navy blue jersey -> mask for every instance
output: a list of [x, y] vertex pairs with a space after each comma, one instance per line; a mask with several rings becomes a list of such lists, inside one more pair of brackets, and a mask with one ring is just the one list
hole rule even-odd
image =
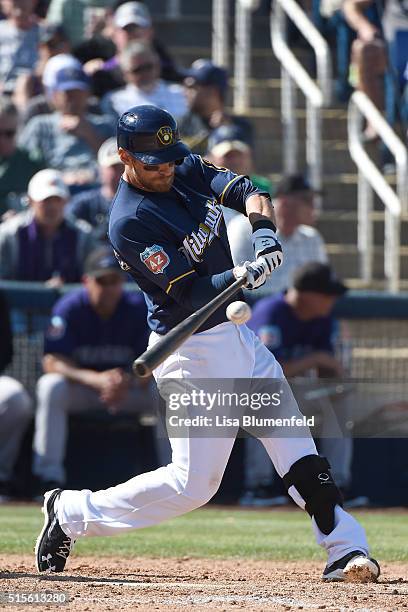
[[301, 358], [314, 351], [321, 351], [334, 352], [333, 341], [335, 333], [336, 323], [333, 316], [319, 317], [309, 320], [302, 320], [297, 317], [293, 309], [285, 300], [283, 294], [276, 296], [267, 297], [258, 301], [254, 306], [253, 313], [248, 325], [259, 336], [261, 340], [273, 353], [277, 360], [282, 362]]
[[91, 306], [86, 289], [81, 289], [63, 296], [54, 306], [49, 326], [45, 335], [44, 352], [59, 354], [71, 359], [80, 367], [101, 371], [118, 367], [128, 371], [134, 359], [146, 350], [148, 338], [148, 328], [146, 324], [146, 307], [144, 299], [140, 293], [124, 293], [113, 315], [108, 319], [102, 319]]
[[[144, 293], [147, 302], [149, 327], [163, 335], [199, 307], [191, 301], [189, 289], [199, 277], [210, 277], [232, 269], [233, 265], [221, 204], [245, 214], [245, 201], [250, 195], [263, 192], [255, 188], [247, 177], [237, 175], [224, 168], [219, 168], [197, 155], [189, 155], [181, 166], [176, 166], [174, 184], [169, 192], [155, 193], [137, 189], [122, 179], [112, 205], [109, 224], [109, 238], [122, 267], [133, 276]], [[227, 303], [214, 313], [198, 331], [202, 331], [227, 320], [225, 314]], [[243, 299], [242, 293], [234, 296], [231, 300]]]

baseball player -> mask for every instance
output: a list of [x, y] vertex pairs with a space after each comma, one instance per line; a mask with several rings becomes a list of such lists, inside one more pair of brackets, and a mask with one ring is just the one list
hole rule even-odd
[[[248, 290], [257, 289], [282, 261], [282, 250], [276, 238], [272, 204], [268, 195], [255, 188], [248, 178], [217, 167], [191, 152], [180, 140], [176, 122], [167, 111], [151, 106], [138, 106], [125, 111], [118, 123], [118, 151], [125, 168], [110, 213], [109, 238], [122, 268], [132, 274], [146, 296], [151, 346], [177, 324], [239, 278], [246, 275]], [[96, 492], [55, 489], [46, 493], [43, 508], [45, 519], [36, 547], [36, 563], [39, 571], [62, 572], [75, 540], [80, 537], [113, 535], [156, 524], [202, 506], [214, 495], [219, 485], [234, 442], [234, 437], [192, 437], [172, 437], [172, 463], [152, 472], [140, 475], [120, 485]], [[341, 495], [331, 476], [327, 460], [318, 455], [309, 431], [302, 437], [261, 437], [262, 442], [294, 501], [309, 513], [317, 543], [327, 549], [328, 559], [323, 575], [324, 580], [376, 580], [380, 572], [378, 563], [370, 558], [364, 530], [354, 518], [343, 510]], [[233, 324], [226, 319], [225, 305], [213, 314], [204, 325], [154, 371], [155, 380], [166, 378], [284, 379], [282, 369], [274, 357], [247, 326]], [[253, 230], [254, 261], [233, 267], [221, 205], [232, 208], [248, 216]], [[296, 404], [288, 402], [288, 416], [301, 416]]]

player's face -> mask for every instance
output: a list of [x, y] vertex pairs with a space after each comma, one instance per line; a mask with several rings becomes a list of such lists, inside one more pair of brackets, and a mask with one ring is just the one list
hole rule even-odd
[[66, 200], [58, 196], [52, 196], [40, 201], [31, 201], [31, 205], [36, 221], [42, 226], [51, 230], [59, 227], [63, 220], [64, 216], [64, 208]]
[[308, 318], [313, 318], [324, 317], [328, 316], [331, 312], [337, 299], [337, 296], [323, 294], [312, 292], [304, 292], [303, 295], [304, 300], [304, 304], [308, 311]]
[[123, 290], [123, 275], [119, 273], [108, 273], [98, 277], [88, 276], [84, 276], [84, 283], [87, 289], [91, 304], [96, 308], [108, 312], [113, 312], [116, 308], [121, 298]]
[[123, 149], [119, 148], [119, 154], [122, 161], [125, 165], [125, 176], [126, 180], [136, 187], [147, 191], [156, 192], [165, 192], [169, 191], [174, 181], [175, 165], [175, 161], [154, 165], [147, 165], [135, 159]]

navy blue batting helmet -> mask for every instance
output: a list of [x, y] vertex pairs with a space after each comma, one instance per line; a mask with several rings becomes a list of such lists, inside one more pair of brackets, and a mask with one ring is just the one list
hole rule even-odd
[[160, 108], [149, 105], [139, 105], [131, 108], [124, 112], [118, 121], [117, 132], [117, 144], [128, 152], [136, 159], [145, 164], [155, 165], [178, 160], [183, 158], [190, 154], [189, 148], [181, 141], [176, 121], [171, 114]]

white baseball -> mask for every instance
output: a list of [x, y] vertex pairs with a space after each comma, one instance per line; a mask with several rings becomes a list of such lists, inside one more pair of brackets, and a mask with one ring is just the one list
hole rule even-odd
[[226, 315], [229, 320], [235, 324], [239, 325], [247, 322], [251, 318], [252, 312], [250, 306], [246, 303], [242, 301], [235, 301], [228, 305], [226, 309]]

